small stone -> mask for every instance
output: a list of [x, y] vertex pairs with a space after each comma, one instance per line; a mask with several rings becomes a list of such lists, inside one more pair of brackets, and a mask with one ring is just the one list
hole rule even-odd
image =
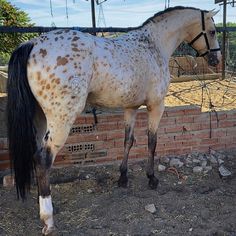
[[208, 172], [208, 171], [212, 170], [212, 166], [207, 166], [203, 168], [205, 169], [204, 170]]
[[132, 168], [130, 168], [132, 171], [137, 172], [142, 171], [142, 167], [140, 165], [136, 164], [134, 165], [130, 167]]
[[166, 170], [166, 166], [159, 164], [158, 167], [158, 171], [161, 172]]
[[90, 189], [87, 190], [88, 193], [92, 193], [93, 191]]
[[221, 165], [225, 162], [221, 159], [219, 158], [218, 158], [218, 164]]
[[193, 161], [193, 163], [197, 163], [197, 164], [201, 162], [199, 159], [194, 158]]
[[219, 168], [219, 172], [222, 178], [223, 177], [228, 177], [232, 175], [232, 172], [228, 170], [225, 166], [221, 165]]
[[156, 212], [156, 208], [154, 204], [149, 204], [145, 206], [145, 210], [153, 214]]
[[176, 158], [172, 158], [170, 161], [170, 166], [173, 167], [181, 167], [185, 164], [184, 163], [180, 161], [180, 160]]
[[91, 174], [87, 174], [86, 177], [86, 179], [89, 179], [93, 176]]
[[204, 169], [207, 165], [207, 161], [205, 159], [204, 161], [202, 161], [201, 165]]
[[193, 169], [193, 173], [201, 173], [203, 171], [203, 167], [201, 166], [195, 166]]
[[193, 228], [191, 228], [190, 227], [189, 232], [192, 232], [193, 230]]
[[164, 164], [168, 164], [170, 162], [170, 158], [168, 157], [163, 157], [162, 159], [161, 157], [161, 162], [166, 163]]
[[209, 157], [209, 161], [213, 164], [218, 164], [218, 162], [215, 156], [211, 155]]
[[191, 162], [193, 162], [191, 158], [186, 158], [185, 162], [187, 166], [188, 165], [193, 163]]
[[14, 176], [10, 175], [7, 175], [3, 177], [3, 186], [9, 188], [10, 188], [14, 187], [15, 183]]

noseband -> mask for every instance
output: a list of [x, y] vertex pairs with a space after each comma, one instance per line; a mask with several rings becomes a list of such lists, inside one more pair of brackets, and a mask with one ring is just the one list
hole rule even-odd
[[220, 51], [220, 48], [216, 48], [212, 49], [210, 48], [209, 43], [207, 36], [207, 34], [205, 30], [205, 26], [204, 11], [201, 11], [202, 28], [202, 32], [197, 35], [189, 44], [196, 52], [197, 50], [192, 46], [200, 37], [204, 36], [205, 42], [207, 46], [207, 51], [201, 54], [199, 54], [198, 51], [196, 56], [200, 57], [204, 57], [206, 55], [210, 52]]

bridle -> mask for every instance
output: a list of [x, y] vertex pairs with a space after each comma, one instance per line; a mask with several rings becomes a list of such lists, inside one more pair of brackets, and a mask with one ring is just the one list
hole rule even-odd
[[211, 49], [209, 43], [207, 36], [207, 34], [205, 30], [205, 26], [204, 11], [201, 11], [202, 28], [202, 32], [197, 35], [189, 44], [195, 51], [197, 51], [193, 46], [193, 45], [197, 40], [203, 36], [204, 36], [205, 42], [207, 47], [207, 51], [201, 54], [199, 54], [198, 51], [196, 56], [200, 57], [204, 57], [206, 55], [211, 52], [220, 51], [220, 48], [217, 48]]

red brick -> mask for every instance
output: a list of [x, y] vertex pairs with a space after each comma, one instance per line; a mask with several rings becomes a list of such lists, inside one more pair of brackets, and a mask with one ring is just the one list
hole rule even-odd
[[145, 128], [146, 127], [147, 129], [148, 124], [147, 120], [136, 120], [135, 124], [135, 128], [140, 128], [144, 127]]
[[97, 130], [99, 131], [103, 131], [116, 130], [118, 129], [117, 122], [110, 122], [106, 124], [103, 123], [99, 124], [97, 124]]
[[136, 119], [139, 120], [147, 120], [148, 116], [146, 111], [141, 111], [137, 113]]
[[105, 149], [107, 149], [114, 148], [115, 144], [115, 141], [113, 140], [108, 140], [110, 141], [105, 141], [104, 144], [103, 144]]
[[165, 133], [183, 133], [184, 131], [184, 126], [182, 125], [177, 125], [173, 126], [169, 126], [165, 128]]
[[194, 138], [195, 132], [194, 134], [192, 133], [186, 132], [188, 133], [185, 133], [181, 134], [181, 133], [174, 136], [173, 137], [174, 140], [185, 140], [194, 139], [195, 137]]
[[1, 161], [0, 164], [0, 171], [8, 169], [10, 169], [10, 162], [8, 161]]
[[226, 113], [218, 112], [216, 113], [212, 112], [211, 115], [211, 120], [214, 121], [218, 121], [216, 120], [220, 121], [228, 119], [227, 116], [227, 114]]
[[230, 110], [232, 111], [227, 111], [227, 119], [230, 120], [236, 120], [236, 110]]
[[111, 157], [104, 157], [106, 158], [96, 159], [95, 162], [98, 163], [102, 163], [111, 162], [115, 160], [117, 160]]
[[208, 130], [204, 130], [202, 131], [195, 131], [193, 134], [193, 138], [196, 139], [201, 139], [210, 138], [210, 131]]
[[205, 122], [210, 120], [210, 118], [209, 113], [202, 113], [196, 116], [193, 116], [194, 120], [194, 123], [200, 123]]
[[213, 145], [218, 143], [218, 138], [210, 138], [208, 139], [202, 139], [201, 138], [200, 143], [201, 147], [203, 145]]
[[234, 136], [235, 138], [236, 134], [236, 127], [232, 127], [234, 128], [227, 128], [226, 131], [227, 136]]
[[74, 124], [86, 124], [86, 117], [82, 116], [78, 116], [75, 121]]
[[175, 118], [176, 122], [175, 120], [176, 124], [193, 123], [194, 121], [194, 117], [192, 116], [183, 116], [181, 117], [177, 117]]
[[134, 142], [135, 146], [144, 145], [146, 144], [147, 146], [148, 140], [147, 136], [136, 136], [135, 139], [135, 144]]
[[226, 144], [222, 144], [218, 143], [216, 144], [210, 145], [210, 148], [214, 150], [225, 150], [226, 148]]
[[231, 127], [236, 127], [236, 120], [222, 120], [224, 121], [219, 121], [219, 126], [220, 128]]
[[111, 132], [107, 133], [107, 140], [112, 140], [117, 139], [124, 138], [125, 134], [124, 135], [124, 131], [109, 131]]
[[8, 151], [0, 151], [0, 161], [10, 160], [9, 154]]
[[225, 137], [227, 133], [225, 129], [221, 130], [223, 129], [213, 129], [211, 132], [211, 137], [213, 138], [217, 137], [220, 138], [220, 139]]
[[186, 115], [190, 115], [201, 114], [201, 108], [196, 106], [194, 107], [189, 106], [188, 108], [187, 106], [184, 110], [184, 114]]
[[109, 115], [108, 123], [109, 122], [114, 122], [123, 121], [124, 120], [124, 116], [123, 113], [118, 113], [114, 115]]
[[115, 139], [114, 142], [115, 149], [116, 147], [120, 148], [119, 147], [121, 148], [122, 147], [123, 149], [124, 145], [124, 139]]
[[228, 143], [225, 144], [227, 149], [235, 149], [236, 147], [236, 143], [226, 144]]

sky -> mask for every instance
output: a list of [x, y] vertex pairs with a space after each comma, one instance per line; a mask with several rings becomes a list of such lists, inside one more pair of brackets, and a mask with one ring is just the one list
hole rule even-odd
[[[33, 23], [37, 26], [43, 26], [72, 27], [72, 26], [79, 27], [91, 27], [91, 7], [90, 0], [51, 0], [52, 8], [50, 8], [50, 0], [7, 0], [17, 7], [27, 12]], [[96, 20], [97, 26], [104, 27], [133, 27], [141, 25], [144, 21], [156, 13], [165, 9], [168, 4], [168, 0], [108, 0], [102, 4], [102, 6], [104, 17], [99, 17], [99, 10], [101, 15], [101, 6], [96, 6]], [[219, 10], [219, 12], [214, 18], [215, 22], [219, 23], [223, 21], [223, 6], [214, 3], [216, 0], [169, 0], [169, 5], [170, 7], [182, 5], [183, 6], [189, 6], [199, 8], [206, 10], [213, 10], [211, 9]], [[235, 8], [228, 4], [227, 9], [227, 22], [236, 22], [236, 0], [235, 3]], [[101, 20], [105, 18], [105, 23]], [[66, 9], [66, 1], [68, 6]], [[98, 25], [98, 17], [100, 21]]]

